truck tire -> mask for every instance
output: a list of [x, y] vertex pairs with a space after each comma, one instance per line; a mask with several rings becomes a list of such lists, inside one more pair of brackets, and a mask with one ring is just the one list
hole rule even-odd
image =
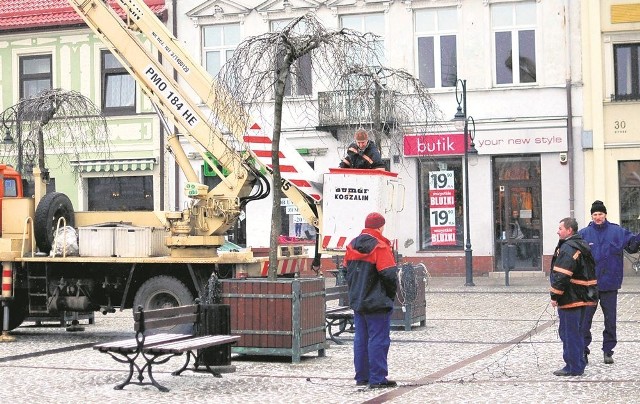
[[64, 217], [68, 226], [74, 227], [74, 211], [72, 203], [65, 194], [57, 192], [52, 192], [45, 195], [39, 203], [36, 209], [34, 223], [34, 230], [37, 247], [42, 252], [48, 254], [51, 250], [58, 221], [60, 217]]
[[[160, 275], [151, 278], [145, 281], [136, 292], [133, 303], [134, 312], [140, 306], [147, 310], [175, 307], [192, 304], [194, 303], [194, 296], [184, 283], [175, 277], [166, 275]], [[160, 332], [185, 333], [193, 333], [193, 326], [177, 326], [179, 327], [167, 328], [157, 331]], [[152, 331], [147, 334], [153, 334]]]
[[[26, 292], [22, 293], [16, 289], [16, 294], [14, 299], [8, 300], [9, 316], [9, 326], [8, 331], [12, 330], [20, 326], [27, 316], [28, 314], [28, 303], [27, 299]], [[0, 304], [0, 331], [4, 326], [4, 307]]]

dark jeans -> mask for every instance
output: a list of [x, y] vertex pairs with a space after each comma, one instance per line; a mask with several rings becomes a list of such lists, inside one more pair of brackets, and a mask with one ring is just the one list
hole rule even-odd
[[[602, 309], [604, 317], [603, 345], [601, 350], [608, 354], [613, 354], [613, 350], [617, 343], [616, 323], [617, 319], [617, 300], [618, 291], [599, 291], [599, 304]], [[585, 353], [590, 354], [589, 346], [592, 340], [591, 328], [593, 317], [598, 306], [589, 306], [586, 311], [583, 327], [584, 340], [585, 344]]]
[[563, 343], [563, 358], [566, 365], [563, 369], [573, 374], [579, 375], [583, 373], [586, 365], [584, 354], [585, 347], [583, 334], [581, 330], [581, 326], [585, 317], [585, 306], [580, 307], [565, 309], [558, 309], [559, 325], [559, 336]]
[[355, 336], [354, 337], [354, 354], [355, 380], [359, 382], [367, 381], [371, 384], [383, 383], [387, 380], [388, 370], [387, 359], [390, 342], [390, 331], [391, 317], [392, 311], [384, 313], [366, 314], [355, 312], [354, 317]]

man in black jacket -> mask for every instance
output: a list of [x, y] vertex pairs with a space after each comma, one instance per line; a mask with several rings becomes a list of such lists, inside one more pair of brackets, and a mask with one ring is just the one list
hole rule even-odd
[[360, 235], [353, 239], [347, 247], [344, 261], [347, 271], [346, 275], [349, 292], [349, 303], [354, 312], [355, 335], [354, 340], [354, 363], [356, 384], [363, 386], [369, 384], [369, 388], [385, 388], [398, 386], [395, 381], [387, 379], [388, 371], [387, 359], [390, 342], [390, 331], [391, 319], [397, 287], [397, 268], [389, 240], [382, 235], [385, 223], [384, 217], [374, 211], [366, 217], [365, 226]]
[[342, 168], [369, 169], [375, 169], [384, 170], [385, 166], [379, 151], [376, 146], [375, 143], [369, 140], [367, 131], [360, 129], [355, 132], [354, 138], [354, 142], [350, 144], [347, 150], [347, 154], [343, 159], [339, 166]]
[[583, 374], [586, 364], [584, 355], [585, 341], [581, 328], [585, 315], [585, 308], [589, 306], [596, 306], [598, 297], [595, 264], [588, 245], [578, 233], [578, 222], [573, 218], [563, 218], [559, 224], [558, 231], [559, 241], [552, 259], [550, 277], [551, 286], [550, 291], [552, 307], [558, 307], [559, 329], [559, 334], [563, 344], [563, 358], [566, 366], [552, 373], [557, 376], [579, 376]]

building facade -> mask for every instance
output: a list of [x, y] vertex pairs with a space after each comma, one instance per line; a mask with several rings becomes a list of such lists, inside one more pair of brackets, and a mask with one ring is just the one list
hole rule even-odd
[[594, 199], [604, 200], [608, 213], [608, 219], [635, 232], [640, 232], [640, 205], [637, 200], [640, 193], [640, 119], [637, 115], [640, 98], [640, 77], [638, 48], [640, 50], [640, 3], [631, 1], [603, 1], [599, 2], [583, 2], [582, 22], [584, 42], [583, 50], [585, 114], [584, 130], [582, 136], [582, 147], [585, 157], [584, 177], [585, 181], [584, 212], [584, 221], [588, 222], [589, 207]]
[[[591, 157], [583, 158], [584, 140], [592, 130], [595, 156], [597, 129], [583, 129], [583, 108], [582, 43], [588, 30], [581, 12], [586, 3], [566, 0], [424, 0], [393, 1], [313, 0], [236, 1], [224, 0], [148, 0], [176, 36], [214, 77], [243, 39], [279, 29], [306, 13], [313, 12], [327, 29], [349, 28], [378, 35], [374, 42], [386, 66], [405, 70], [419, 78], [428, 88], [437, 110], [428, 130], [407, 130], [398, 147], [388, 138], [382, 137], [381, 152], [390, 170], [399, 173], [405, 187], [404, 208], [397, 219], [403, 225], [391, 231], [405, 260], [425, 262], [432, 274], [465, 274], [465, 248], [473, 250], [473, 270], [475, 275], [511, 270], [544, 271], [557, 241], [557, 222], [565, 216], [585, 217], [585, 196], [596, 195], [589, 184]], [[150, 104], [133, 83], [134, 93], [122, 92], [108, 120], [115, 137], [114, 158], [107, 161], [77, 161], [82, 181], [57, 180], [57, 188], [77, 201], [77, 210], [94, 209], [105, 199], [98, 196], [152, 199], [143, 209], [180, 209], [188, 202], [182, 191], [186, 180], [170, 157], [164, 155], [163, 130]], [[51, 31], [4, 29], [0, 30], [1, 107], [6, 108], [22, 98], [19, 87], [30, 79], [18, 66], [51, 54], [51, 87], [73, 89], [87, 95], [105, 110], [109, 92], [104, 88], [111, 73], [121, 82], [128, 80], [88, 28], [76, 20]], [[346, 102], [323, 110], [321, 100], [349, 97], [348, 89], [331, 87], [314, 82], [313, 60], [294, 65], [297, 75], [309, 79], [288, 84], [282, 133], [312, 167], [321, 183], [323, 174], [339, 164], [353, 135], [352, 122], [325, 123], [327, 119], [351, 114]], [[271, 199], [250, 203], [231, 239], [238, 244], [255, 247], [268, 246]], [[288, 214], [281, 233], [286, 237], [313, 239], [315, 228], [305, 223], [282, 201], [283, 211]], [[123, 197], [121, 181], [107, 184], [97, 178], [123, 177], [141, 177], [141, 195]], [[465, 109], [468, 133], [455, 128], [451, 121], [459, 106]], [[192, 163], [207, 182], [205, 163], [193, 152]], [[468, 175], [465, 179], [465, 144], [478, 152], [468, 160]], [[318, 111], [313, 119], [299, 120], [298, 110]], [[144, 192], [150, 178], [152, 193]], [[65, 0], [51, 1], [62, 8]], [[467, 209], [470, 226], [465, 233]], [[115, 210], [115, 202], [105, 207]]]
[[[178, 1], [177, 36], [191, 45], [196, 56], [214, 76], [229, 53], [245, 38], [272, 30], [308, 12], [314, 12], [328, 29], [350, 28], [377, 33], [387, 66], [409, 71], [427, 86], [441, 113], [432, 130], [405, 135], [400, 153], [384, 140], [381, 148], [391, 170], [400, 173], [406, 187], [405, 206], [399, 221], [407, 225], [395, 230], [400, 252], [406, 259], [427, 262], [432, 273], [461, 274], [465, 272], [464, 146], [465, 136], [450, 123], [462, 98], [461, 80], [466, 80], [466, 103], [470, 135], [478, 155], [469, 168], [469, 220], [474, 273], [478, 274], [500, 271], [507, 267], [517, 270], [541, 271], [549, 260], [557, 241], [556, 230], [560, 218], [583, 212], [583, 204], [574, 205], [575, 198], [582, 195], [583, 182], [572, 180], [572, 171], [581, 172], [582, 99], [580, 5], [570, 1], [472, 1], [282, 1], [254, 2], [246, 1]], [[296, 148], [316, 151], [306, 157], [319, 175], [338, 165], [351, 134], [345, 127], [334, 126], [332, 131], [318, 131], [324, 117], [320, 116], [317, 123], [300, 125], [291, 117], [285, 117], [285, 135]], [[269, 231], [268, 218], [255, 213], [269, 208], [270, 201], [247, 208], [247, 244], [264, 244]], [[316, 102], [339, 89], [313, 87], [293, 89], [285, 103]], [[447, 179], [440, 185], [432, 179], [439, 177]]]

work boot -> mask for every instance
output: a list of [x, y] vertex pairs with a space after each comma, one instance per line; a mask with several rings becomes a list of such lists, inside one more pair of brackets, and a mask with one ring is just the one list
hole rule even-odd
[[606, 353], [605, 351], [604, 356], [604, 363], [607, 364], [613, 364], [614, 362], [613, 358], [612, 357], [613, 353]]
[[370, 384], [369, 387], [373, 389], [384, 388], [390, 388], [397, 387], [397, 382], [396, 382], [392, 380], [386, 380], [385, 382], [373, 384]]

